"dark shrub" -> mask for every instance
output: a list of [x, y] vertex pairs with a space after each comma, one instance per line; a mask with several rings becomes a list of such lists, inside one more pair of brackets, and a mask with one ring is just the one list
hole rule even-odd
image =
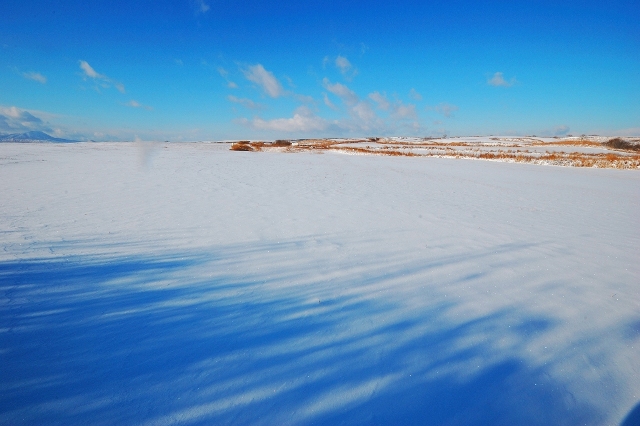
[[615, 149], [631, 150], [636, 151], [640, 151], [640, 145], [631, 143], [620, 138], [613, 138], [603, 144]]

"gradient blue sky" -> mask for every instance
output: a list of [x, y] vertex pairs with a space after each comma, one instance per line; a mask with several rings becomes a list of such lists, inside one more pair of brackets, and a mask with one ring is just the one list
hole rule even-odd
[[640, 135], [640, 1], [430, 1], [238, 1], [234, 0], [132, 1], [52, 1], [4, 0], [0, 6], [0, 134], [40, 129], [62, 137], [99, 140], [203, 140], [398, 135], [428, 136], [510, 134], [563, 135], [567, 134]]

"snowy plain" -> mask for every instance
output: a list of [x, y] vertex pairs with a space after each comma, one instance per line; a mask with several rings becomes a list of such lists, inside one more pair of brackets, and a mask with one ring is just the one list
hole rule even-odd
[[451, 159], [343, 155], [336, 153], [231, 152], [228, 144], [186, 143], [142, 143], [6, 144], [0, 146], [0, 424], [284, 424], [419, 424], [424, 425], [547, 424], [619, 425], [640, 401], [640, 173], [636, 170], [593, 169]]

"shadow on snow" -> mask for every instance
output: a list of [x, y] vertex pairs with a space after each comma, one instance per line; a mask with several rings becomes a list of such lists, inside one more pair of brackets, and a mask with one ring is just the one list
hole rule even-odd
[[[594, 408], [578, 404], [566, 390], [541, 370], [506, 352], [501, 354], [498, 343], [506, 339], [511, 347], [520, 347], [533, 337], [553, 330], [554, 320], [506, 310], [456, 322], [447, 315], [457, 303], [440, 301], [420, 310], [405, 309], [394, 297], [371, 297], [371, 290], [412, 270], [404, 265], [388, 265], [376, 258], [376, 272], [366, 275], [348, 268], [328, 278], [308, 272], [312, 267], [293, 260], [299, 246], [295, 244], [243, 245], [207, 252], [107, 258], [102, 256], [11, 261], [0, 263], [0, 289], [3, 299], [0, 320], [0, 423], [77, 424], [427, 424], [557, 424], [598, 423], [600, 416]], [[264, 261], [265, 273], [241, 272], [236, 260]], [[282, 262], [261, 258], [267, 251]]]

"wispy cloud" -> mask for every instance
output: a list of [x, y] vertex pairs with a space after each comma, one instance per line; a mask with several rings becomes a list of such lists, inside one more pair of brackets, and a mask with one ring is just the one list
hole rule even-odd
[[323, 98], [324, 104], [328, 107], [333, 110], [338, 110], [337, 106], [330, 100], [326, 93], [323, 93]]
[[227, 77], [229, 73], [226, 69], [222, 67], [218, 67], [217, 70], [220, 75], [224, 78], [228, 78]]
[[335, 59], [334, 63], [336, 67], [344, 77], [346, 79], [349, 81], [358, 74], [358, 71], [345, 56], [339, 55]]
[[516, 82], [515, 76], [508, 81], [506, 81], [502, 72], [496, 72], [491, 78], [487, 80], [487, 84], [497, 87], [509, 87], [513, 86]]
[[125, 88], [123, 84], [114, 80], [110, 78], [105, 75], [99, 73], [87, 62], [83, 60], [79, 60], [80, 67], [84, 74], [85, 80], [87, 77], [94, 80], [100, 84], [102, 88], [107, 88], [112, 86], [122, 93], [125, 93]]
[[349, 60], [345, 57], [338, 55], [336, 59], [335, 60], [335, 64], [337, 68], [342, 72], [340, 73], [346, 74], [352, 67], [352, 66]]
[[249, 99], [245, 98], [239, 98], [235, 96], [231, 95], [230, 95], [226, 98], [231, 102], [236, 103], [241, 105], [249, 109], [257, 110], [264, 109], [264, 106]]
[[391, 105], [389, 101], [387, 100], [386, 96], [376, 91], [376, 92], [371, 93], [367, 96], [371, 99], [377, 104], [378, 108], [382, 110], [387, 111], [390, 109]]
[[422, 95], [419, 93], [413, 88], [412, 88], [409, 93], [409, 97], [414, 100], [418, 101], [422, 100]]
[[434, 107], [433, 108], [434, 110], [448, 118], [452, 117], [453, 116], [455, 112], [459, 110], [458, 106], [446, 103], [441, 103]]
[[359, 99], [357, 95], [350, 89], [347, 86], [340, 83], [331, 83], [327, 78], [323, 78], [323, 85], [325, 89], [337, 96], [344, 102], [348, 105], [354, 105], [358, 103]]
[[200, 14], [200, 13], [204, 14], [210, 10], [210, 6], [203, 0], [192, 0], [192, 3], [196, 14]]
[[233, 89], [238, 88], [238, 86], [235, 82], [231, 81], [228, 77], [229, 73], [226, 69], [222, 67], [218, 67], [217, 70], [221, 77], [225, 79], [227, 83], [227, 87]]
[[124, 105], [135, 108], [142, 108], [151, 111], [153, 108], [147, 105], [142, 104], [137, 101], [132, 99], [127, 103]]
[[40, 83], [44, 84], [47, 82], [47, 78], [43, 75], [37, 72], [22, 72], [21, 74], [24, 78], [36, 81]]
[[411, 104], [405, 104], [399, 103], [394, 105], [394, 109], [392, 113], [392, 117], [397, 120], [417, 119], [417, 114], [415, 105]]
[[244, 74], [247, 79], [261, 87], [268, 96], [275, 98], [282, 96], [284, 91], [280, 83], [271, 72], [266, 70], [260, 63], [249, 67], [243, 71]]

